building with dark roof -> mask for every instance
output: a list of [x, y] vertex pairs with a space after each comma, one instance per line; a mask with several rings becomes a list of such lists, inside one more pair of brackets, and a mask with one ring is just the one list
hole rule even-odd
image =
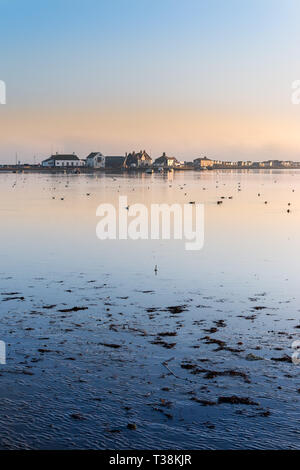
[[127, 155], [126, 156], [126, 160], [125, 164], [126, 168], [141, 168], [148, 167], [152, 165], [152, 159], [147, 153], [145, 150], [138, 152], [132, 152]]
[[75, 154], [55, 154], [50, 157], [42, 162], [42, 166], [45, 167], [77, 167], [84, 166], [85, 162], [84, 161], [79, 159]]
[[120, 169], [124, 168], [125, 158], [125, 156], [106, 156], [105, 159], [105, 168], [112, 169]]
[[180, 165], [179, 164], [178, 160], [174, 157], [168, 157], [165, 152], [164, 152], [162, 156], [156, 159], [154, 163], [154, 166], [161, 167], [174, 167], [178, 165]]

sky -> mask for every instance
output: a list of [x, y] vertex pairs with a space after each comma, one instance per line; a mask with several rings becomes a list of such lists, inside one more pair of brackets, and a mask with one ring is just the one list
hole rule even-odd
[[203, 155], [223, 160], [264, 160], [273, 158], [300, 160], [300, 107], [291, 103], [292, 83], [300, 78], [300, 4], [297, 0], [44, 0], [0, 0], [0, 79], [6, 83], [6, 105], [0, 105], [0, 163], [15, 162], [16, 156], [22, 162], [38, 162], [55, 152], [75, 153], [83, 159], [90, 151], [100, 151], [106, 155], [123, 155], [127, 151], [145, 149], [154, 159], [164, 152], [181, 160], [191, 160]]

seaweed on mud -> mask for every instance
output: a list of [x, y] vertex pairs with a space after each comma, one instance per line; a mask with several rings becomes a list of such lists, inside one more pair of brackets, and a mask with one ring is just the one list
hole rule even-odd
[[79, 413], [74, 413], [70, 414], [70, 417], [75, 420], [85, 420], [86, 418], [82, 415]]
[[134, 423], [128, 423], [127, 426], [128, 429], [131, 430], [135, 430], [137, 429], [137, 425]]
[[196, 397], [192, 397], [191, 400], [196, 402], [204, 406], [212, 406], [217, 405], [217, 402], [204, 399], [200, 399]]
[[164, 348], [171, 349], [175, 347], [176, 345], [176, 343], [168, 343], [160, 339], [157, 339], [153, 341], [152, 340], [151, 344], [160, 345], [164, 347]]
[[216, 351], [224, 349], [226, 345], [226, 342], [223, 341], [218, 339], [210, 338], [209, 336], [205, 336], [205, 337], [201, 339], [206, 341], [204, 342], [207, 344], [216, 344], [220, 347]]
[[213, 334], [217, 332], [218, 330], [218, 328], [214, 327], [210, 327], [212, 328], [202, 330], [205, 331], [207, 333]]
[[219, 328], [223, 328], [227, 326], [224, 320], [221, 319], [221, 320], [214, 321], [215, 325]]
[[1, 300], [4, 302], [12, 300], [19, 300], [24, 301], [25, 299], [25, 297], [21, 296], [16, 296], [12, 297], [7, 297]]
[[248, 397], [239, 397], [235, 395], [232, 396], [220, 396], [218, 399], [218, 403], [221, 404], [225, 403], [226, 404], [235, 404], [250, 405], [254, 405], [256, 406], [260, 404], [252, 400]]
[[166, 308], [166, 310], [173, 314], [178, 314], [183, 312], [187, 310], [186, 307], [186, 305], [180, 305], [176, 306], [170, 306]]
[[164, 337], [169, 336], [177, 336], [177, 332], [160, 332], [159, 334], [158, 332], [158, 336]]
[[221, 340], [212, 338], [208, 336], [204, 336], [206, 337], [201, 338], [201, 340], [205, 340], [205, 343], [208, 344], [214, 344], [218, 345], [218, 348], [214, 350], [216, 351], [220, 351], [225, 350], [234, 353], [239, 353], [244, 351], [241, 349], [231, 347], [226, 345], [226, 342]]
[[84, 306], [83, 307], [79, 307], [75, 306], [71, 308], [69, 308], [57, 310], [62, 313], [72, 312], [76, 312], [82, 310], [86, 310], [89, 308]]
[[279, 362], [287, 362], [291, 363], [292, 361], [291, 357], [287, 355], [284, 355], [280, 357], [272, 357], [271, 360]]
[[231, 370], [219, 371], [208, 371], [204, 377], [204, 378], [208, 379], [212, 379], [218, 377], [224, 376], [233, 377], [238, 377], [243, 378], [246, 383], [251, 383], [251, 382], [248, 375], [246, 373], [239, 371], [233, 370], [229, 369]]

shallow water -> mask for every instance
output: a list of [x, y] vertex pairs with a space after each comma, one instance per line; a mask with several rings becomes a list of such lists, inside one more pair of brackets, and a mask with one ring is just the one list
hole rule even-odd
[[[0, 293], [1, 339], [7, 343], [7, 365], [0, 365], [0, 448], [65, 449], [69, 448], [122, 449], [177, 449], [300, 448], [299, 412], [300, 366], [273, 359], [292, 355], [292, 341], [300, 339], [299, 320], [299, 261], [300, 172], [287, 170], [261, 171], [179, 172], [166, 175], [70, 175], [0, 174]], [[96, 238], [96, 208], [102, 202], [117, 203], [119, 195], [127, 195], [129, 203], [180, 203], [193, 201], [205, 204], [205, 244], [201, 251], [186, 251], [182, 240], [139, 241], [125, 240], [101, 241]], [[219, 397], [249, 398], [250, 404], [218, 403]], [[168, 306], [184, 306], [182, 313], [171, 313]], [[222, 196], [226, 198], [221, 206], [215, 203]], [[135, 423], [136, 430], [127, 429], [128, 423]], [[85, 308], [77, 311], [66, 311], [76, 306]]]

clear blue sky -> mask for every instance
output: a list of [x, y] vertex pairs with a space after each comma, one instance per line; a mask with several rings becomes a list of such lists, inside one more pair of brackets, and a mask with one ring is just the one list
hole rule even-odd
[[290, 104], [291, 82], [300, 78], [300, 54], [299, 1], [295, 0], [45, 0], [0, 0], [0, 39], [1, 49], [0, 78], [7, 84], [7, 106], [0, 106], [0, 161], [13, 160], [16, 150], [23, 160], [32, 160], [34, 153], [40, 158], [55, 150], [77, 152], [81, 156], [93, 149], [108, 154], [119, 154], [132, 149], [147, 148], [155, 157], [164, 151], [189, 160], [203, 153], [221, 158], [245, 158], [262, 159], [274, 156], [300, 158], [300, 140], [297, 129], [300, 122], [300, 108]]

